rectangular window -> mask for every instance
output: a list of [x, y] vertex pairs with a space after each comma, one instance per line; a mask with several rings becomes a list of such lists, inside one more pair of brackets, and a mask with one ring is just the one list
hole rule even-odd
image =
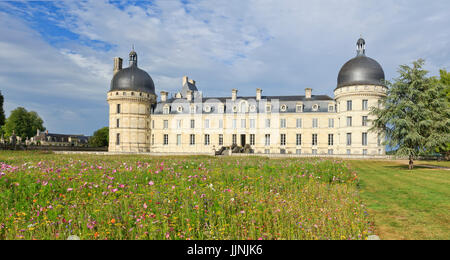
[[156, 128], [155, 127], [155, 122], [156, 121], [152, 120], [152, 129]]
[[363, 146], [367, 146], [367, 133], [362, 133], [362, 144]]
[[317, 149], [312, 149], [312, 153], [313, 155], [317, 155]]
[[120, 133], [117, 133], [116, 138], [116, 145], [120, 145]]
[[296, 121], [296, 126], [297, 128], [301, 128], [302, 126], [302, 119], [301, 118], [297, 118]]
[[367, 149], [363, 149], [363, 155], [367, 155], [368, 151], [367, 153]]
[[241, 119], [241, 128], [246, 128], [246, 119]]
[[209, 134], [205, 134], [204, 139], [205, 137], [204, 142], [205, 145], [210, 145], [210, 135]]
[[232, 128], [235, 129], [237, 128], [237, 123], [236, 119], [233, 119], [232, 122]]
[[351, 111], [352, 109], [352, 102], [353, 101], [349, 100], [347, 102], [347, 111]]
[[164, 134], [163, 139], [163, 143], [164, 145], [168, 145], [168, 134]]
[[234, 134], [232, 136], [232, 144], [237, 144], [237, 136], [238, 135]]
[[329, 121], [329, 128], [334, 128], [334, 119], [333, 118], [329, 118], [328, 123]]
[[271, 105], [266, 105], [266, 112], [269, 112], [267, 113], [271, 112]]
[[270, 149], [265, 149], [264, 152], [266, 154], [270, 154]]
[[352, 117], [347, 117], [347, 125], [348, 127], [352, 126]]
[[205, 119], [204, 124], [204, 128], [207, 129], [209, 128], [209, 119]]
[[381, 146], [381, 136], [379, 133], [377, 136], [377, 146]]
[[329, 112], [333, 112], [334, 110], [334, 106], [329, 106], [329, 110], [328, 108]]
[[178, 146], [181, 145], [181, 134], [177, 134], [177, 144]]
[[223, 121], [221, 118], [219, 121], [219, 128], [222, 129], [223, 127]]
[[280, 128], [286, 128], [286, 119], [280, 119]]
[[333, 138], [334, 140], [334, 135], [332, 134], [328, 134], [328, 145], [331, 146], [332, 146], [334, 142]]
[[193, 119], [191, 119], [190, 124], [191, 129], [194, 129], [195, 127], [195, 120]]
[[296, 149], [296, 154], [300, 155], [301, 153], [301, 149]]
[[270, 128], [270, 119], [266, 119], [266, 126], [265, 124], [266, 128]]
[[317, 118], [313, 118], [313, 123], [312, 124], [313, 126], [311, 127], [316, 128], [318, 127], [318, 119]]
[[255, 119], [250, 119], [250, 128], [253, 129], [255, 128]]
[[116, 122], [116, 127], [119, 128], [120, 126], [120, 119], [117, 119]]
[[302, 105], [297, 105], [296, 108], [296, 112], [302, 112]]
[[117, 114], [120, 114], [121, 112], [121, 104], [117, 104]]
[[333, 155], [333, 149], [328, 149], [328, 155]]
[[312, 145], [315, 146], [317, 145], [317, 134], [312, 134]]
[[362, 110], [368, 110], [368, 100], [362, 100]]
[[351, 155], [351, 150], [349, 149], [346, 150], [347, 155]]
[[270, 134], [266, 134], [265, 137], [265, 145], [268, 146], [270, 145]]
[[154, 144], [154, 134], [152, 134], [151, 138], [151, 142], [153, 146]]
[[195, 145], [195, 134], [190, 134], [190, 145]]
[[255, 134], [250, 134], [250, 145], [255, 145]]
[[283, 146], [287, 145], [286, 144], [286, 134], [281, 134], [280, 137], [280, 144]]
[[346, 139], [347, 142], [346, 143], [348, 146], [352, 144], [352, 142], [351, 133], [347, 133], [346, 137], [347, 135], [347, 141]]
[[299, 146], [301, 145], [301, 134], [296, 134], [296, 145]]
[[221, 134], [219, 134], [219, 145], [223, 145], [223, 135]]
[[368, 116], [362, 116], [362, 126], [367, 126], [368, 124]]
[[182, 120], [177, 120], [177, 128], [180, 129], [182, 128]]
[[164, 120], [163, 123], [163, 129], [168, 129], [168, 120]]

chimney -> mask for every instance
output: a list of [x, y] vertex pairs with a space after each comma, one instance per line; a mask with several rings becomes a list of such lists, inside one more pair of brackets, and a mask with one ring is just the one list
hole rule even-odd
[[192, 93], [194, 93], [190, 90], [187, 90], [186, 96], [187, 100], [188, 101], [192, 101]]
[[261, 88], [257, 88], [256, 91], [256, 101], [260, 101], [261, 99], [262, 89]]
[[237, 97], [237, 89], [232, 89], [232, 101], [235, 101]]
[[182, 84], [183, 86], [187, 84], [188, 81], [188, 77], [187, 76], [183, 76], [182, 80]]
[[310, 88], [306, 88], [305, 91], [305, 95], [306, 99], [311, 99], [312, 93], [312, 89]]
[[167, 98], [168, 92], [162, 91], [160, 92], [161, 98], [161, 102], [166, 102], [167, 100]]
[[115, 57], [114, 60], [114, 67], [113, 71], [114, 75], [119, 71], [122, 69], [122, 60], [123, 62], [122, 58], [118, 57]]

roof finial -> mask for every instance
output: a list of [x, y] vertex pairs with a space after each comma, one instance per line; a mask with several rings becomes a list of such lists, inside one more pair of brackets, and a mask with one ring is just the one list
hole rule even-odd
[[132, 49], [134, 52], [134, 42], [132, 45]]

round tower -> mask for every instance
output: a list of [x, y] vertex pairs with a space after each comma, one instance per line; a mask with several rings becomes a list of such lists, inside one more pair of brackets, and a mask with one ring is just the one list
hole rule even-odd
[[109, 106], [109, 151], [114, 152], [150, 152], [150, 141], [151, 131], [150, 127], [151, 113], [151, 108], [156, 102], [156, 98], [154, 82], [147, 72], [138, 68], [137, 63], [137, 54], [133, 49], [129, 55], [129, 67], [122, 69], [122, 62], [120, 58], [115, 58], [114, 63], [114, 75], [111, 82], [110, 89], [107, 95], [107, 99]]
[[337, 79], [337, 86], [334, 92], [335, 99], [337, 104], [339, 127], [338, 137], [340, 150], [339, 154], [360, 155], [385, 155], [385, 148], [382, 144], [383, 135], [368, 130], [372, 127], [372, 121], [375, 116], [369, 115], [371, 107], [378, 107], [380, 98], [386, 95], [387, 89], [384, 83], [385, 77], [384, 72], [380, 64], [375, 60], [366, 56], [365, 51], [365, 40], [361, 38], [357, 40], [357, 55], [345, 63], [340, 70]]

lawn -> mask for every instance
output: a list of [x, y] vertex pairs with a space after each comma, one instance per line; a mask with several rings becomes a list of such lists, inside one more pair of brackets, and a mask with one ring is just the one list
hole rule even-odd
[[[383, 239], [450, 239], [450, 171], [442, 169], [433, 169], [417, 166], [411, 172], [407, 167], [407, 163], [388, 161], [355, 160], [350, 162], [351, 167], [356, 170], [360, 179], [361, 197], [368, 207], [370, 215], [374, 218], [377, 234]], [[430, 164], [433, 162], [416, 162], [416, 164]]]
[[263, 239], [365, 239], [371, 234], [371, 221], [359, 196], [358, 178], [353, 170], [340, 160], [302, 159], [271, 160], [264, 157], [251, 157], [247, 158], [195, 156], [185, 157], [62, 155], [38, 152], [0, 152], [0, 239], [65, 239], [72, 234], [84, 239]]
[[[78, 155], [59, 155], [42, 152], [0, 152], [0, 239], [65, 239], [70, 235], [76, 235], [83, 239], [359, 239], [366, 239], [373, 231], [383, 239], [450, 239], [450, 171], [419, 166], [410, 172], [405, 163], [396, 161], [317, 159], [269, 159], [265, 157], [220, 157], [198, 156], [170, 157]], [[431, 162], [415, 162], [419, 165]]]

